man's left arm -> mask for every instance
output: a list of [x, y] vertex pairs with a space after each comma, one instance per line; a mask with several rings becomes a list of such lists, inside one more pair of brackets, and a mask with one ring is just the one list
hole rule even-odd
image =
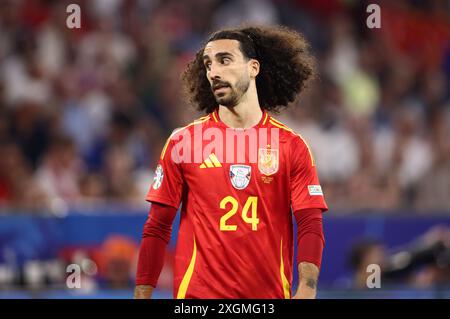
[[322, 224], [322, 213], [328, 209], [327, 205], [325, 202], [317, 173], [316, 164], [309, 147], [301, 136], [297, 136], [291, 140], [289, 157], [291, 165], [290, 175], [291, 205], [297, 224], [297, 260], [299, 276], [299, 286], [293, 298], [315, 298], [317, 289], [317, 284], [322, 257], [322, 253], [325, 241], [324, 238]]
[[319, 269], [314, 263], [306, 262], [302, 262], [298, 265], [299, 279], [299, 283], [298, 288], [296, 293], [293, 297], [293, 299], [315, 299], [317, 292], [317, 285], [319, 274]]
[[325, 241], [324, 240], [322, 222], [322, 209], [305, 209], [294, 213], [297, 224], [297, 236], [298, 240], [297, 251], [298, 272], [299, 276], [299, 283], [297, 291], [293, 297], [295, 299], [314, 299], [316, 296], [318, 279], [321, 265], [323, 249]]

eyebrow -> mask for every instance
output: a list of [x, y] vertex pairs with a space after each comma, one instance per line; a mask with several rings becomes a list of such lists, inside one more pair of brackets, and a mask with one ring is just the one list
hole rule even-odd
[[[219, 52], [215, 54], [216, 59], [217, 58], [224, 57], [233, 57], [233, 55], [231, 53], [227, 52]], [[206, 60], [211, 58], [207, 55], [204, 55], [203, 58], [203, 60]]]

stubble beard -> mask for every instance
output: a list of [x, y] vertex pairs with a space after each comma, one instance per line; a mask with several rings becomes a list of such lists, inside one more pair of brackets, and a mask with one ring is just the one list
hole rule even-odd
[[225, 95], [219, 97], [215, 95], [216, 102], [221, 105], [227, 107], [233, 107], [237, 105], [241, 99], [243, 95], [247, 92], [250, 84], [250, 81], [241, 78], [236, 84], [235, 89], [231, 86], [229, 86], [229, 88], [231, 92], [228, 94], [223, 94]]

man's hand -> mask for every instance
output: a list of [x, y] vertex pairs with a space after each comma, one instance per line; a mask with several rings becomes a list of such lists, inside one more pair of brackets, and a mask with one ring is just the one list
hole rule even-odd
[[135, 287], [134, 294], [134, 299], [150, 299], [152, 295], [153, 289], [154, 288], [150, 285], [138, 285]]
[[317, 285], [319, 273], [319, 268], [315, 264], [307, 262], [301, 262], [298, 267], [299, 277], [299, 285], [296, 293], [293, 297], [293, 299], [315, 299], [317, 290]]

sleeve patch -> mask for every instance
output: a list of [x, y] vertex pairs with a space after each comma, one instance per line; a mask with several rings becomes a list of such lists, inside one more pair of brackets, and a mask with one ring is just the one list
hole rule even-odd
[[159, 189], [162, 183], [164, 175], [163, 169], [161, 165], [160, 164], [156, 167], [155, 174], [153, 184], [153, 189], [155, 189], [155, 190]]
[[318, 196], [323, 196], [323, 193], [320, 185], [308, 185], [308, 187], [309, 195], [314, 196], [320, 195]]

